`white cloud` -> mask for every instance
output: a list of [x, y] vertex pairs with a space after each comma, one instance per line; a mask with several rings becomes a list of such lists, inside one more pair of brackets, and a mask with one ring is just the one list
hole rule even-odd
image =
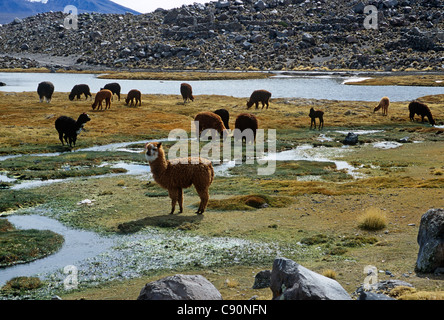
[[142, 13], [146, 13], [154, 11], [158, 8], [169, 9], [180, 7], [185, 4], [185, 5], [189, 5], [195, 3], [206, 3], [211, 1], [209, 0], [150, 0], [146, 1], [136, 0], [111, 0], [114, 2]]

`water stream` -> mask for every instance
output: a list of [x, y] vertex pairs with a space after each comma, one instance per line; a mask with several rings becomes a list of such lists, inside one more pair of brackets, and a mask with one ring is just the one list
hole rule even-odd
[[[265, 89], [272, 92], [272, 98], [298, 98], [352, 101], [378, 101], [383, 96], [389, 96], [391, 101], [409, 101], [427, 95], [442, 94], [444, 91], [443, 87], [387, 86], [350, 86], [343, 83], [357, 80], [360, 76], [328, 75], [305, 76], [295, 75], [293, 76], [276, 76], [265, 79], [239, 80], [210, 80], [188, 81], [193, 87], [193, 95], [227, 95], [235, 97], [249, 97], [254, 90]], [[44, 80], [53, 82], [56, 91], [69, 93], [74, 85], [84, 83], [89, 85], [92, 93], [98, 92], [106, 83], [117, 82], [121, 85], [123, 95], [133, 89], [138, 89], [144, 94], [169, 94], [178, 95], [181, 81], [139, 80], [123, 80], [99, 79], [95, 74], [45, 73], [0, 73], [0, 81], [6, 83], [6, 86], [0, 87], [0, 91], [9, 92], [17, 92], [30, 91], [35, 92], [39, 83]]]

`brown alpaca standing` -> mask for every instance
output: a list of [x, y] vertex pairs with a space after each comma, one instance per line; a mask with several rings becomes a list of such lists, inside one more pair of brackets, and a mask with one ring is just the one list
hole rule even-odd
[[105, 109], [106, 109], [110, 108], [111, 104], [112, 91], [111, 93], [111, 91], [107, 89], [103, 89], [96, 94], [94, 104], [93, 102], [92, 107], [93, 111], [97, 106], [97, 110], [102, 109], [102, 101], [105, 100], [106, 102], [106, 104]]
[[324, 126], [324, 122], [323, 118], [324, 112], [319, 110], [315, 111], [314, 108], [311, 108], [309, 114], [310, 119], [311, 117], [311, 123], [310, 128], [311, 130], [313, 125], [314, 125], [314, 129], [316, 129], [316, 118], [319, 118], [320, 121], [319, 126], [319, 130]]
[[214, 178], [214, 172], [211, 161], [201, 158], [181, 158], [170, 161], [166, 160], [164, 151], [160, 142], [147, 143], [145, 147], [145, 156], [150, 165], [154, 180], [163, 188], [168, 190], [169, 196], [172, 201], [172, 208], [170, 214], [174, 213], [176, 202], [179, 202], [180, 213], [183, 213], [183, 188], [188, 188], [193, 184], [201, 200], [197, 214], [203, 214], [207, 205], [209, 198], [209, 188]]
[[382, 112], [384, 116], [388, 115], [388, 109], [390, 102], [388, 97], [383, 97], [380, 101], [378, 105], [374, 108], [374, 112], [375, 112], [382, 108]]

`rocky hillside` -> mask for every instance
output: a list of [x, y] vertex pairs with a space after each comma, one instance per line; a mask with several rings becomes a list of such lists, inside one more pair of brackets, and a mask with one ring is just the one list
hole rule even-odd
[[[385, 0], [362, 2], [354, 0], [223, 0], [204, 5], [196, 4], [170, 10], [159, 9], [152, 13], [139, 15], [95, 14], [84, 13], [78, 16], [78, 30], [69, 30], [64, 27], [65, 14], [58, 12], [41, 14], [5, 25], [0, 28], [0, 68], [14, 67], [45, 66], [61, 67], [58, 58], [72, 57], [72, 68], [86, 69], [126, 68], [149, 69], [169, 68], [174, 69], [282, 70], [318, 69], [323, 70], [355, 69], [382, 70], [442, 70], [444, 62], [444, 6], [441, 0]], [[364, 12], [365, 5], [375, 5], [378, 9], [378, 29], [366, 29], [363, 24], [367, 16]], [[53, 63], [37, 59], [43, 55], [50, 56]]]

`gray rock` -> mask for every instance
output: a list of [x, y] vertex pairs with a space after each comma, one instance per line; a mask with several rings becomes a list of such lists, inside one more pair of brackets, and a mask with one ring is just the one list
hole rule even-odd
[[357, 14], [363, 14], [364, 12], [365, 4], [362, 2], [360, 2], [353, 7], [353, 11]]
[[343, 144], [348, 145], [356, 145], [358, 142], [358, 135], [354, 133], [350, 132], [349, 132], [343, 141]]
[[137, 300], [222, 300], [222, 297], [220, 293], [214, 286], [214, 285], [201, 275], [186, 275], [179, 274], [168, 277], [146, 284], [138, 296]]
[[255, 289], [259, 289], [266, 288], [270, 287], [271, 274], [271, 270], [263, 270], [256, 274], [255, 279], [255, 281], [252, 288]]
[[311, 271], [289, 259], [283, 258], [277, 258], [274, 262], [271, 276], [270, 289], [273, 291], [273, 300], [351, 300], [350, 296], [338, 282], [332, 279]]
[[369, 291], [364, 291], [359, 295], [358, 300], [396, 300], [396, 299], [381, 293], [377, 293]]
[[424, 273], [432, 273], [438, 268], [444, 267], [444, 209], [441, 208], [437, 209], [429, 209], [421, 218], [417, 239], [418, 244], [420, 246], [416, 263], [416, 271]]

